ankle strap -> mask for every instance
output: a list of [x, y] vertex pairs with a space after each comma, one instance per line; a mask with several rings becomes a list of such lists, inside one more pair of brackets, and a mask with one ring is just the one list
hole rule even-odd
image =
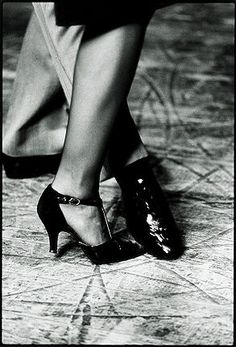
[[91, 199], [81, 199], [67, 195], [64, 195], [56, 191], [52, 188], [54, 191], [56, 195], [56, 198], [59, 204], [67, 204], [74, 205], [76, 206], [82, 204], [80, 205], [97, 206], [102, 206], [102, 201], [100, 197], [95, 198]]

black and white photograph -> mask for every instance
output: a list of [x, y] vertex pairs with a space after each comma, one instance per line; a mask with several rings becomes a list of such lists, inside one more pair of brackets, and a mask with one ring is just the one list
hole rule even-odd
[[182, 2], [150, 0], [133, 0], [67, 1], [43, 2], [1, 1], [2, 45], [2, 332], [1, 341], [3, 345], [61, 345], [234, 346], [234, 293], [233, 289], [234, 233], [234, 60], [235, 2]]

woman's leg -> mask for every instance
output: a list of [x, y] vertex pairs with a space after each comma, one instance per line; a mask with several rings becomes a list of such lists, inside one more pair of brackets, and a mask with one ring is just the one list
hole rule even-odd
[[[102, 166], [115, 120], [122, 103], [127, 96], [133, 79], [142, 46], [146, 25], [136, 23], [125, 25], [96, 36], [87, 35], [86, 30], [78, 54], [76, 62], [70, 116], [62, 158], [57, 174], [52, 185], [54, 189], [61, 193], [82, 198], [90, 198], [98, 195], [99, 179]], [[103, 234], [102, 218], [95, 207], [76, 207], [68, 205], [61, 205], [61, 209], [68, 223], [77, 232], [84, 242], [94, 245], [106, 241], [110, 236]]]

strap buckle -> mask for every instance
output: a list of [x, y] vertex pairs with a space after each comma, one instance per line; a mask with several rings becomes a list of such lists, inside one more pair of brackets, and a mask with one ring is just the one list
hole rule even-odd
[[75, 206], [80, 205], [81, 202], [80, 199], [73, 197], [71, 197], [70, 199], [69, 197], [68, 204], [73, 205], [77, 205]]

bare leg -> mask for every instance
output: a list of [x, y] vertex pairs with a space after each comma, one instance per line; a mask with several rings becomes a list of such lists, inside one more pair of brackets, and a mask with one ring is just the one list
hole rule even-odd
[[[52, 185], [54, 189], [61, 193], [82, 198], [90, 198], [98, 195], [100, 173], [115, 120], [122, 103], [127, 96], [133, 79], [142, 46], [146, 24], [129, 24], [107, 32], [98, 36], [90, 38], [86, 37], [86, 32], [77, 57], [76, 63], [70, 116], [62, 158], [56, 177]], [[107, 241], [108, 235], [103, 235], [102, 230], [101, 220], [96, 207], [89, 207], [60, 205], [68, 223], [87, 244], [95, 245]]]

